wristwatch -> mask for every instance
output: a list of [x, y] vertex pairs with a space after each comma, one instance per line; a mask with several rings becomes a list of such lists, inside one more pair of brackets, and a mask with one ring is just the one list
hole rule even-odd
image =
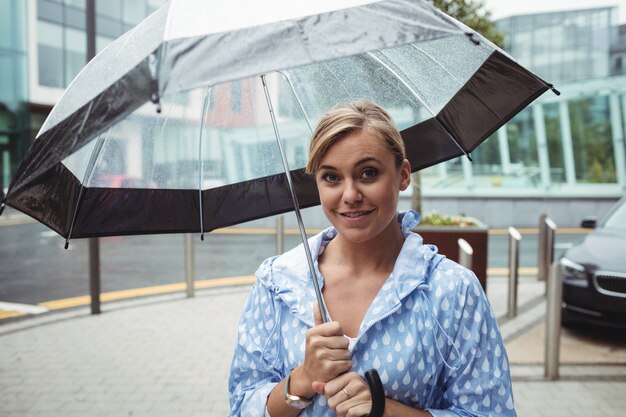
[[285, 380], [284, 385], [284, 399], [287, 405], [293, 408], [298, 409], [303, 409], [309, 406], [312, 402], [311, 400], [295, 395], [289, 394], [288, 390], [289, 386], [290, 379], [293, 369], [291, 369], [288, 374]]

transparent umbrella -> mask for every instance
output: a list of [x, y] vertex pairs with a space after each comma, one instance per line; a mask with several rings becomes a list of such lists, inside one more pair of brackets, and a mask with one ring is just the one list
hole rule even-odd
[[75, 79], [48, 118], [13, 179], [5, 202], [37, 219], [68, 239], [122, 234], [207, 232], [216, 228], [292, 210], [294, 206], [275, 137], [280, 134], [302, 208], [318, 203], [314, 182], [303, 173], [309, 135], [319, 116], [338, 102], [368, 97], [390, 110], [402, 131], [414, 171], [470, 152], [509, 119], [550, 87], [478, 34], [419, 0], [289, 2], [284, 0], [267, 2], [179, 0], [170, 2], [96, 56]]
[[[319, 117], [336, 103], [367, 97], [389, 110], [402, 133], [413, 171], [471, 152], [503, 124], [552, 86], [517, 64], [510, 56], [470, 29], [421, 0], [320, 0], [313, 2], [274, 0], [268, 2], [184, 0], [173, 0], [97, 55], [79, 74], [52, 111], [14, 177], [4, 202], [42, 222], [66, 238], [157, 233], [204, 233], [220, 227], [295, 210], [305, 249], [309, 249], [298, 208], [319, 204], [314, 180], [304, 173], [310, 134]], [[325, 310], [316, 279], [312, 279], [324, 318]], [[315, 269], [307, 250], [312, 277]]]

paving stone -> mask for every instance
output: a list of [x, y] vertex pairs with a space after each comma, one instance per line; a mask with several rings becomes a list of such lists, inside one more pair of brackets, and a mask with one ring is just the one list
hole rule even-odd
[[[160, 297], [157, 302], [128, 302], [106, 305], [102, 315], [92, 317], [86, 310], [49, 314], [0, 327], [0, 405], [2, 417], [78, 416], [137, 417], [197, 417], [226, 416], [229, 411], [227, 380], [236, 335], [237, 323], [250, 287], [234, 287], [196, 292], [196, 297], [189, 299], [180, 296]], [[561, 380], [552, 382], [543, 380], [543, 364], [514, 363], [511, 368], [516, 406], [520, 417], [598, 416], [603, 417], [623, 417], [626, 406], [626, 366], [610, 364], [564, 365], [560, 367]], [[526, 293], [520, 289], [521, 300], [529, 304], [541, 294], [541, 285], [527, 281], [533, 285]], [[488, 284], [491, 299], [505, 299], [504, 285], [494, 285]], [[522, 329], [528, 326], [523, 316], [510, 322]], [[506, 313], [501, 302], [493, 308], [497, 315]]]

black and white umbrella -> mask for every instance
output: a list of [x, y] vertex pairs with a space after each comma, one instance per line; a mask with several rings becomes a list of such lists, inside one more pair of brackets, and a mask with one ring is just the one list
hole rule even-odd
[[551, 86], [516, 63], [511, 57], [476, 33], [421, 0], [363, 0], [299, 2], [275, 0], [269, 2], [172, 0], [100, 53], [79, 74], [52, 111], [13, 178], [5, 203], [44, 223], [67, 239], [127, 234], [208, 232], [213, 229], [292, 210], [293, 203], [275, 138], [280, 135], [301, 207], [318, 204], [314, 180], [303, 173], [309, 136], [319, 116], [335, 104], [357, 98], [370, 98], [389, 110], [403, 133], [413, 171], [471, 152], [491, 134]]

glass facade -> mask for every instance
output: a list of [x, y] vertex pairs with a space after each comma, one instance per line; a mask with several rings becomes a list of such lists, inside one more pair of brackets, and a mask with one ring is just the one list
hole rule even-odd
[[421, 173], [424, 195], [544, 196], [549, 195], [572, 196], [618, 196], [626, 193], [626, 161], [624, 133], [626, 114], [626, 71], [618, 71], [619, 54], [626, 49], [626, 27], [616, 27], [617, 7], [602, 8], [509, 17], [498, 22], [500, 29], [504, 32], [507, 51], [522, 64], [555, 86], [562, 94], [558, 96], [549, 92], [516, 116], [478, 148], [472, 155], [473, 163], [459, 159], [432, 167]]
[[[37, 0], [37, 40], [39, 61], [38, 80], [39, 85], [48, 87], [65, 88], [85, 65], [87, 40], [86, 31], [86, 0]], [[135, 0], [131, 1], [115, 0], [96, 0], [96, 52], [100, 51], [115, 39], [127, 31], [159, 7], [164, 4], [166, 0]]]
[[28, 134], [28, 126], [27, 55], [27, 12], [26, 3], [22, 0], [0, 0], [0, 144], [0, 189], [6, 190], [9, 185], [11, 174], [25, 153], [25, 148], [29, 145]]
[[626, 159], [624, 134], [626, 126], [626, 76], [615, 76], [599, 79], [559, 85], [561, 97], [548, 92], [533, 104], [517, 115], [484, 143], [472, 154], [473, 163], [465, 163], [461, 158], [424, 170], [422, 174], [425, 195], [437, 195], [451, 192], [456, 195], [497, 195], [502, 194], [537, 196], [556, 193], [560, 195], [611, 195], [618, 196], [626, 193]]
[[609, 53], [611, 45], [611, 39], [617, 23], [617, 7], [612, 7], [515, 16], [498, 21], [498, 28], [505, 34], [505, 49], [519, 61], [533, 69], [537, 74], [553, 83], [604, 77], [609, 75]]

